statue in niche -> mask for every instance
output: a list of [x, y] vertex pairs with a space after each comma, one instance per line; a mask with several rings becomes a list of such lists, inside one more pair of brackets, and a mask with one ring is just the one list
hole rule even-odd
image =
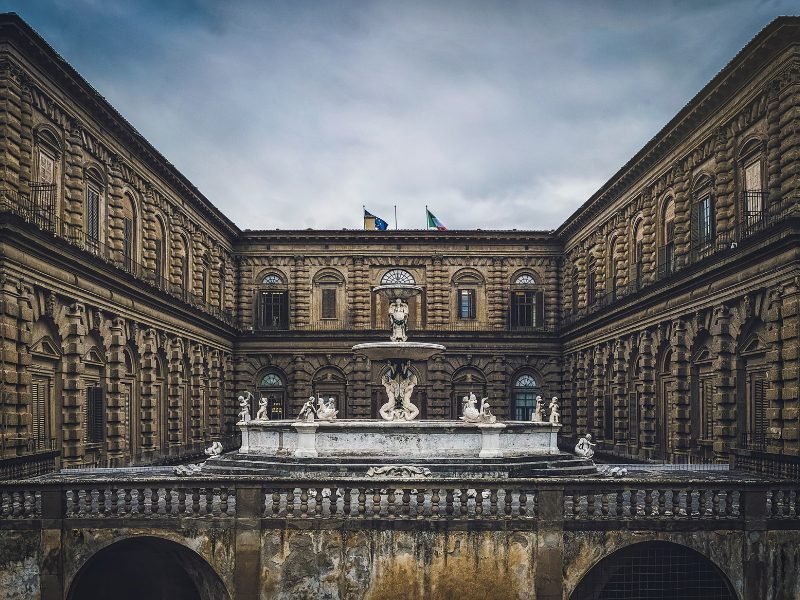
[[543, 413], [544, 407], [543, 400], [541, 396], [536, 396], [536, 405], [534, 411], [532, 415], [532, 422], [539, 423], [544, 422], [544, 418]]
[[551, 401], [549, 408], [550, 411], [549, 416], [549, 422], [552, 424], [560, 424], [560, 414], [559, 409], [558, 398], [554, 396]]
[[597, 444], [592, 442], [592, 437], [590, 433], [587, 433], [584, 437], [579, 439], [575, 447], [575, 451], [576, 455], [586, 458], [590, 459], [593, 457], [594, 453], [593, 447]]
[[335, 399], [332, 397], [327, 400], [320, 396], [317, 401], [316, 414], [318, 419], [324, 421], [331, 421], [335, 420], [338, 413], [338, 411], [335, 407]]
[[251, 421], [250, 406], [250, 400], [252, 399], [252, 395], [249, 391], [245, 391], [244, 395], [238, 397], [240, 409], [239, 415], [240, 419], [239, 423], [248, 423]]
[[298, 420], [308, 422], [313, 422], [315, 418], [315, 404], [316, 398], [312, 395], [304, 404], [298, 416]]
[[259, 408], [257, 412], [255, 420], [260, 421], [265, 421], [269, 420], [268, 413], [268, 399], [262, 396], [259, 401]]
[[388, 313], [392, 330], [390, 340], [393, 342], [407, 342], [407, 337], [406, 332], [409, 313], [409, 305], [403, 300], [397, 297], [390, 305]]

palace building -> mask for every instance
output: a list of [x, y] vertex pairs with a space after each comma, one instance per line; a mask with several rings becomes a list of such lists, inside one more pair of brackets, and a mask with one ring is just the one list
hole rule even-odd
[[385, 339], [387, 309], [370, 289], [387, 281], [413, 282], [424, 290], [410, 305], [411, 338], [444, 343], [448, 351], [418, 366], [417, 402], [425, 419], [457, 418], [462, 395], [488, 396], [500, 419], [529, 420], [537, 395], [561, 397], [564, 441], [589, 432], [598, 440], [597, 452], [635, 459], [728, 461], [733, 453], [791, 470], [800, 452], [798, 341], [800, 330], [800, 18], [779, 18], [763, 30], [621, 169], [556, 231], [251, 231], [238, 228], [195, 187], [19, 17], [0, 16], [0, 428], [4, 476], [36, 473], [60, 466], [116, 466], [174, 462], [200, 454], [212, 440], [235, 445], [236, 396], [246, 390], [269, 399], [271, 418], [293, 418], [310, 394], [334, 398], [344, 418], [376, 418], [382, 365], [350, 351], [355, 342]]

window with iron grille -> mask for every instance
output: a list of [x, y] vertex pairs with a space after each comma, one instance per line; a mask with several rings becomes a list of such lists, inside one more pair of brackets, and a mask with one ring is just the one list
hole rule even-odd
[[336, 319], [337, 315], [336, 288], [322, 288], [322, 319]]
[[256, 326], [259, 329], [284, 329], [288, 328], [288, 294], [284, 291], [276, 291], [264, 290], [259, 292], [258, 296]]
[[31, 380], [31, 435], [33, 446], [37, 449], [44, 448], [48, 438], [47, 413], [47, 409], [49, 401], [51, 382], [49, 378], [33, 376]]
[[133, 263], [133, 220], [126, 217], [122, 219], [123, 223], [123, 266], [128, 271], [132, 271]]
[[160, 279], [164, 277], [163, 268], [163, 240], [158, 238], [154, 239], [154, 268], [156, 277]]
[[691, 212], [691, 240], [692, 248], [697, 252], [702, 254], [703, 251], [709, 249], [712, 245], [714, 237], [715, 219], [712, 199], [710, 195], [705, 195], [702, 199], [692, 205]]
[[476, 291], [473, 289], [460, 289], [458, 292], [458, 319], [476, 319]]
[[88, 185], [86, 192], [87, 220], [87, 236], [90, 242], [96, 244], [99, 242], [100, 234], [100, 195], [99, 190], [92, 185]]

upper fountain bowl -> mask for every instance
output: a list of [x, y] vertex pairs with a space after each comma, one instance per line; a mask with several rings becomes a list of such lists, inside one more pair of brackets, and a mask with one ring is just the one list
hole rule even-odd
[[438, 344], [419, 342], [374, 342], [364, 343], [353, 346], [352, 350], [357, 353], [365, 355], [369, 360], [390, 360], [404, 362], [407, 360], [417, 361], [426, 360], [445, 351], [445, 346]]
[[387, 297], [390, 302], [398, 299], [406, 300], [422, 293], [422, 287], [416, 285], [410, 284], [393, 283], [391, 284], [380, 285], [373, 288], [373, 292], [379, 293]]

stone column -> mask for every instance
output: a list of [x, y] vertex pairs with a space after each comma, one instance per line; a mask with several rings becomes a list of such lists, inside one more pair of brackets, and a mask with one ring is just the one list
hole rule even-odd
[[355, 354], [353, 359], [352, 384], [349, 389], [348, 406], [347, 414], [344, 415], [345, 418], [369, 418], [372, 412], [370, 392], [370, 369], [369, 362], [365, 356], [360, 354]]
[[642, 392], [641, 401], [642, 415], [640, 421], [640, 446], [645, 458], [652, 458], [655, 444], [655, 352], [652, 332], [646, 331], [640, 335], [640, 376], [642, 383]]
[[66, 309], [63, 345], [62, 366], [64, 374], [62, 380], [62, 398], [63, 440], [62, 455], [65, 466], [77, 465], [81, 463], [85, 455], [85, 442], [87, 430], [86, 417], [86, 400], [83, 379], [84, 366], [82, 361], [86, 328], [85, 312], [83, 304], [74, 303]]
[[82, 164], [83, 158], [81, 132], [81, 124], [74, 120], [70, 125], [66, 141], [64, 184], [64, 206], [63, 221], [72, 227], [61, 234], [76, 243], [80, 243], [82, 238], [81, 232], [85, 232], [84, 219], [85, 208], [84, 203], [84, 181]]
[[675, 454], [688, 454], [690, 450], [691, 440], [690, 371], [690, 357], [688, 345], [686, 325], [682, 319], [675, 319], [672, 324], [670, 344], [672, 351], [671, 366], [672, 374], [675, 379], [675, 394], [674, 403], [669, 412], [674, 432], [673, 447]]
[[357, 255], [352, 257], [352, 277], [348, 289], [349, 293], [348, 297], [350, 306], [352, 307], [353, 321], [353, 326], [357, 329], [365, 329], [370, 327], [370, 307], [371, 307], [368, 269], [363, 256]]
[[450, 297], [447, 276], [441, 255], [435, 254], [432, 260], [431, 275], [429, 280], [428, 299], [430, 308], [428, 325], [441, 326], [449, 322]]
[[575, 421], [576, 415], [576, 398], [573, 392], [575, 385], [576, 355], [571, 353], [565, 356], [563, 367], [563, 385], [560, 396], [561, 404], [562, 427], [560, 433], [563, 437], [570, 438], [576, 435]]
[[587, 251], [585, 247], [581, 247], [576, 256], [574, 265], [575, 267], [574, 271], [577, 275], [578, 281], [578, 304], [577, 311], [588, 307], [587, 271]]
[[714, 357], [713, 366], [715, 374], [713, 398], [714, 412], [714, 437], [713, 444], [715, 455], [723, 455], [735, 444], [737, 431], [736, 412], [736, 385], [733, 368], [734, 352], [734, 342], [730, 333], [730, 323], [731, 315], [730, 310], [727, 306], [723, 305], [714, 308], [712, 323], [710, 332], [712, 336], [711, 351]]
[[575, 418], [574, 422], [576, 427], [575, 434], [577, 436], [583, 435], [592, 426], [588, 421], [587, 394], [587, 380], [588, 376], [587, 369], [587, 351], [582, 350], [577, 353], [575, 376], [577, 384], [575, 400]]
[[297, 354], [292, 357], [292, 368], [291, 372], [287, 374], [291, 382], [287, 404], [288, 417], [292, 418], [298, 414], [302, 406], [311, 394], [311, 377], [305, 370], [306, 360], [303, 354]]
[[690, 224], [692, 199], [689, 192], [689, 181], [690, 173], [686, 165], [681, 161], [677, 161], [674, 166], [674, 194], [675, 218], [674, 222], [675, 232], [675, 262], [678, 269], [688, 265], [690, 261], [691, 239]]
[[627, 449], [629, 418], [627, 407], [629, 389], [626, 385], [626, 365], [623, 339], [616, 339], [611, 346], [612, 367], [613, 371], [610, 377], [614, 408], [614, 427], [615, 431], [614, 448], [619, 454], [627, 454]]
[[[0, 116], [0, 189], [14, 191], [21, 190], [21, 147], [23, 143], [23, 124], [22, 75], [18, 68], [9, 62], [5, 62], [0, 77], [0, 99], [3, 103], [3, 110]], [[28, 184], [30, 180], [30, 172], [28, 172]]]
[[506, 328], [506, 316], [508, 308], [509, 288], [507, 277], [505, 259], [498, 257], [493, 257], [490, 272], [487, 292], [488, 296], [491, 300], [488, 307], [489, 327], [496, 330], [502, 330]]
[[121, 167], [122, 159], [116, 155], [112, 159], [108, 171], [109, 175], [108, 190], [107, 233], [106, 242], [112, 255], [108, 257], [117, 264], [121, 266], [123, 259], [123, 184]]
[[550, 329], [556, 330], [559, 321], [560, 309], [558, 300], [560, 287], [559, 284], [559, 260], [553, 257], [546, 260], [545, 265], [543, 302], [544, 300], [544, 317], [545, 325]]
[[213, 440], [217, 440], [220, 436], [222, 432], [222, 424], [223, 418], [222, 411], [223, 389], [222, 368], [220, 354], [220, 350], [213, 350], [209, 352], [208, 364], [209, 368], [208, 377], [209, 382], [207, 403], [208, 407], [208, 436]]
[[765, 359], [769, 370], [769, 386], [766, 391], [769, 406], [768, 417], [770, 426], [767, 444], [769, 452], [785, 453], [783, 434], [784, 423], [783, 416], [784, 395], [783, 390], [783, 336], [784, 332], [783, 323], [782, 298], [783, 294], [780, 288], [769, 290], [766, 318], [767, 324], [765, 337], [767, 348]]
[[206, 409], [204, 394], [204, 386], [205, 370], [203, 356], [203, 349], [199, 343], [194, 343], [190, 345], [191, 352], [190, 391], [191, 404], [189, 413], [190, 415], [190, 437], [186, 447], [192, 451], [202, 444], [204, 434], [203, 430], [204, 426], [204, 422], [203, 416]]
[[158, 445], [160, 426], [159, 420], [160, 408], [156, 404], [155, 396], [153, 387], [156, 380], [157, 361], [156, 357], [157, 349], [157, 337], [154, 329], [148, 328], [142, 333], [141, 356], [141, 389], [140, 393], [141, 411], [141, 436], [142, 458], [146, 463], [153, 459]]
[[767, 188], [769, 195], [768, 203], [770, 207], [781, 200], [781, 134], [780, 119], [781, 115], [780, 104], [780, 86], [777, 81], [773, 81], [768, 85], [767, 94], [766, 119], [767, 123]]
[[126, 463], [126, 450], [129, 443], [128, 434], [127, 404], [132, 398], [125, 398], [122, 392], [121, 378], [125, 370], [124, 348], [125, 344], [125, 321], [116, 316], [112, 321], [110, 329], [111, 334], [108, 346], [107, 376], [108, 378], [106, 399], [107, 405], [106, 413], [107, 429], [107, 449], [110, 466], [121, 466]]
[[448, 386], [446, 368], [444, 359], [441, 355], [437, 355], [428, 362], [428, 379], [430, 392], [428, 398], [428, 408], [427, 417], [430, 419], [450, 419], [450, 400], [447, 394]]
[[168, 376], [167, 399], [169, 408], [168, 415], [168, 432], [169, 454], [174, 457], [180, 455], [180, 446], [183, 441], [182, 436], [182, 408], [183, 400], [180, 387], [183, 379], [183, 347], [180, 339], [174, 338], [167, 344], [168, 352]]
[[558, 599], [562, 598], [564, 593], [564, 579], [563, 575], [564, 553], [564, 496], [563, 489], [551, 488], [541, 488], [538, 494], [538, 513], [535, 555], [536, 575], [534, 582], [536, 598], [541, 600]]
[[294, 257], [293, 263], [291, 269], [291, 288], [293, 292], [290, 302], [290, 310], [292, 317], [292, 327], [300, 329], [306, 328], [310, 325], [311, 311], [311, 285], [308, 266], [304, 257], [299, 255]]
[[611, 418], [611, 415], [605, 415], [605, 405], [604, 398], [606, 391], [606, 364], [605, 357], [606, 355], [604, 345], [600, 344], [593, 349], [593, 359], [594, 367], [592, 393], [590, 400], [594, 403], [592, 412], [594, 421], [591, 428], [595, 432], [594, 436], [599, 440], [606, 442], [610, 442], [613, 440], [605, 440], [605, 418]]
[[715, 144], [714, 151], [716, 166], [716, 173], [714, 183], [714, 198], [716, 217], [716, 227], [717, 235], [727, 234], [735, 225], [735, 176], [734, 153], [735, 138], [730, 134], [728, 126], [720, 126], [715, 133]]
[[[158, 200], [155, 189], [149, 184], [143, 197], [142, 208], [142, 263], [147, 272], [143, 274], [146, 278], [155, 280], [156, 259], [155, 246], [156, 230], [157, 226], [155, 213]], [[164, 244], [168, 240], [163, 240]]]
[[32, 180], [33, 166], [33, 102], [31, 82], [23, 80], [21, 91], [21, 108], [20, 112], [21, 128], [19, 142], [19, 181], [22, 188], [27, 187]]
[[655, 198], [650, 190], [645, 190], [642, 194], [643, 217], [642, 226], [643, 237], [642, 242], [642, 268], [643, 272], [642, 277], [642, 283], [647, 284], [652, 283], [656, 277], [656, 233], [657, 221], [656, 214], [657, 210]]
[[31, 362], [30, 352], [32, 313], [30, 301], [32, 290], [20, 282], [16, 284], [4, 273], [0, 273], [0, 409], [6, 428], [7, 442], [6, 454], [12, 456], [16, 454], [18, 449], [24, 449], [24, 439], [30, 432], [29, 406], [31, 401], [30, 376], [28, 369]]
[[263, 500], [262, 489], [260, 485], [239, 484], [236, 488], [236, 503], [235, 548], [233, 554], [235, 560], [233, 577], [235, 590], [234, 598], [259, 598], [262, 592], [260, 579], [261, 569], [261, 528], [263, 508]]
[[780, 193], [785, 198], [794, 198], [793, 202], [795, 209], [800, 200], [800, 161], [796, 160], [800, 149], [800, 96], [800, 81], [798, 77], [799, 70], [796, 63], [791, 65], [779, 76], [780, 85], [778, 110], [780, 111], [779, 123], [780, 137]]

